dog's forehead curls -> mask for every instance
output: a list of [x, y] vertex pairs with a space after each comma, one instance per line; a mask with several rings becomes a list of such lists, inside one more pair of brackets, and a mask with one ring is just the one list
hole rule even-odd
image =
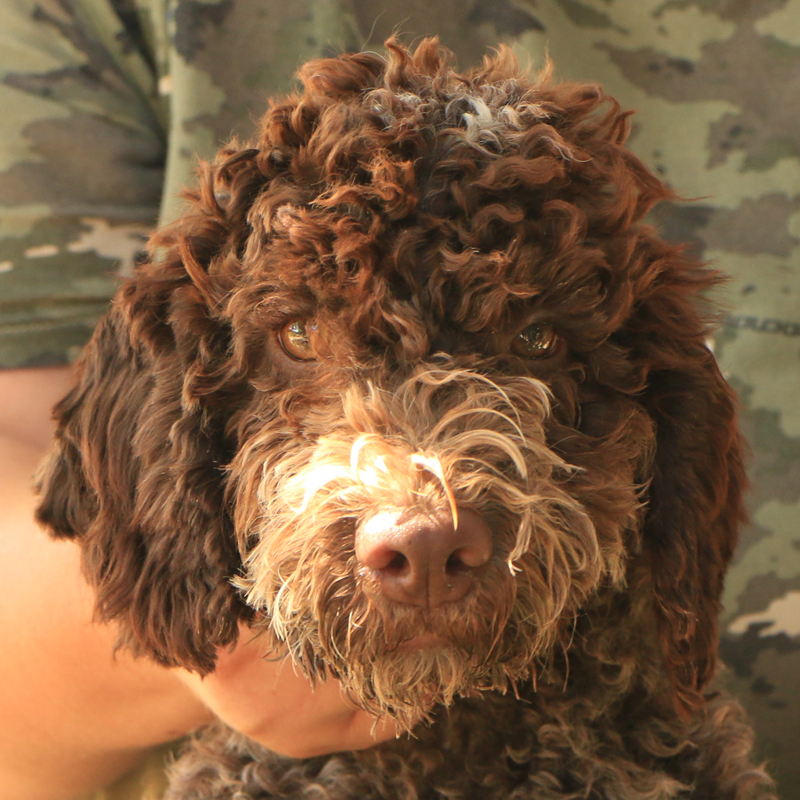
[[531, 80], [504, 48], [469, 73], [456, 73], [448, 53], [431, 38], [411, 52], [390, 39], [387, 58], [364, 52], [310, 63], [300, 70], [303, 91], [272, 103], [254, 143], [232, 143], [201, 169], [199, 189], [187, 194], [193, 210], [153, 238], [154, 256], [123, 289], [82, 359], [80, 383], [59, 408], [59, 441], [43, 477], [40, 516], [62, 536], [80, 536], [102, 618], [120, 620], [126, 643], [163, 661], [206, 672], [214, 667], [217, 648], [234, 642], [242, 619], [283, 643], [308, 675], [336, 674], [362, 706], [411, 725], [439, 702], [556, 673], [568, 684], [567, 660], [612, 661], [609, 614], [663, 665], [677, 709], [693, 709], [714, 670], [718, 598], [741, 512], [742, 472], [732, 396], [704, 343], [711, 319], [702, 296], [719, 278], [644, 223], [648, 210], [673, 194], [624, 147], [629, 116], [595, 86], [553, 83], [548, 70]]

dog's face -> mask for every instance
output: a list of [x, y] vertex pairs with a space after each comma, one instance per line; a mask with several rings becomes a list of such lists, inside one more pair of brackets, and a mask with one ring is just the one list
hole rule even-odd
[[[308, 206], [280, 206], [271, 222], [267, 246], [246, 272], [257, 288], [238, 287], [228, 301], [228, 314], [241, 313], [232, 327], [234, 350], [257, 338], [254, 358], [263, 353], [259, 387], [239, 413], [242, 426], [227, 482], [244, 569], [236, 583], [263, 624], [280, 637], [303, 665], [331, 667], [364, 703], [413, 719], [420, 709], [472, 689], [506, 686], [507, 680], [529, 675], [535, 659], [557, 639], [567, 639], [582, 602], [601, 587], [620, 587], [625, 576], [625, 552], [638, 549], [640, 497], [655, 439], [652, 421], [637, 403], [620, 391], [595, 410], [584, 390], [586, 363], [570, 353], [570, 299], [586, 279], [567, 280], [557, 290], [515, 274], [519, 262], [480, 250], [480, 232], [463, 231], [475, 243], [454, 254], [455, 242], [443, 238], [439, 221], [405, 217], [400, 231], [377, 227], [343, 277], [333, 266], [337, 255], [320, 250], [320, 231], [346, 231], [355, 224], [345, 211]], [[526, 249], [520, 230], [489, 234], [508, 248]], [[336, 247], [352, 248], [344, 233], [327, 239]], [[405, 253], [398, 245], [398, 234], [415, 245]], [[313, 296], [298, 294], [318, 280]]]
[[411, 54], [391, 43], [389, 62], [367, 53], [314, 63], [303, 70], [306, 92], [270, 109], [257, 148], [228, 147], [206, 171], [191, 214], [153, 239], [159, 255], [124, 289], [84, 355], [79, 385], [59, 406], [60, 436], [44, 475], [41, 516], [59, 535], [80, 535], [102, 615], [122, 621], [127, 642], [167, 663], [209, 670], [217, 647], [234, 641], [237, 621], [244, 618], [283, 642], [310, 675], [332, 670], [369, 709], [392, 712], [408, 726], [437, 703], [529, 676], [554, 647], [570, 648], [575, 619], [604, 594], [620, 592], [636, 573], [636, 591], [648, 591], [677, 698], [686, 706], [713, 672], [717, 601], [739, 518], [742, 475], [731, 397], [703, 341], [707, 331], [698, 297], [717, 277], [656, 236], [641, 217], [669, 192], [623, 146], [626, 118], [593, 87], [528, 83], [503, 54], [467, 79], [451, 72], [433, 40]]

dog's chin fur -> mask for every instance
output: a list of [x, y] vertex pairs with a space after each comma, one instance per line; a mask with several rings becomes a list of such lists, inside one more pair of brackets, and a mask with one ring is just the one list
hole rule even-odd
[[508, 679], [505, 668], [490, 662], [475, 663], [474, 655], [463, 648], [448, 646], [406, 652], [398, 651], [380, 656], [374, 662], [365, 664], [355, 663], [338, 675], [350, 697], [360, 706], [371, 713], [387, 714], [394, 717], [399, 731], [409, 731], [422, 721], [429, 722], [431, 712], [439, 706], [450, 706], [455, 698], [473, 696], [490, 689], [506, 690]]
[[[468, 607], [459, 614], [443, 614], [433, 623], [425, 615], [413, 611], [385, 614], [373, 611], [364, 625], [363, 635], [346, 640], [346, 634], [341, 637], [345, 644], [337, 645], [337, 631], [330, 631], [331, 638], [319, 643], [317, 649], [310, 649], [311, 635], [274, 642], [276, 647], [288, 646], [297, 666], [313, 680], [334, 676], [358, 706], [376, 716], [391, 716], [400, 730], [409, 730], [422, 721], [428, 721], [430, 713], [436, 706], [450, 706], [455, 698], [471, 696], [490, 690], [504, 691], [517, 680], [530, 677], [535, 654], [529, 651], [529, 643], [515, 648], [498, 620], [507, 615], [503, 611], [479, 625]], [[426, 637], [435, 637], [433, 644]]]
[[[505, 691], [517, 681], [529, 678], [537, 654], [530, 638], [521, 634], [516, 638], [511, 635], [507, 624], [514, 598], [514, 581], [504, 563], [492, 571], [497, 580], [488, 579], [497, 591], [489, 599], [486, 592], [475, 592], [468, 605], [429, 613], [415, 608], [380, 608], [374, 600], [359, 624], [336, 627], [310, 620], [302, 626], [292, 626], [285, 640], [277, 640], [267, 621], [265, 634], [274, 638], [276, 647], [287, 646], [298, 667], [312, 679], [335, 676], [356, 704], [373, 715], [393, 717], [399, 730], [409, 730], [422, 721], [429, 721], [431, 711], [438, 706], [450, 706], [455, 698], [473, 696], [489, 690]], [[545, 638], [535, 639], [541, 649], [550, 642]], [[293, 636], [294, 629], [303, 629], [303, 636]]]

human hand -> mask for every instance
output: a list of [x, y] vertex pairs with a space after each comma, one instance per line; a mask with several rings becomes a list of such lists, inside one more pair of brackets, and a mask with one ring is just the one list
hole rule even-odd
[[291, 757], [304, 758], [338, 751], [366, 749], [396, 736], [395, 724], [386, 717], [378, 720], [356, 707], [347, 697], [337, 680], [329, 678], [314, 685], [296, 669], [288, 657], [281, 658], [270, 652], [265, 640], [257, 637], [242, 625], [239, 642], [233, 649], [220, 649], [216, 670], [205, 677], [179, 669], [179, 677], [214, 714], [229, 726], [274, 751]]

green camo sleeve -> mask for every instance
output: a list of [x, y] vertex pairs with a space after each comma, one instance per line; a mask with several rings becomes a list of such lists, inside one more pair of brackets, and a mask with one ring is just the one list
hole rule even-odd
[[61, 363], [70, 359], [84, 343], [115, 289], [118, 275], [129, 269], [157, 215], [162, 189], [165, 152], [164, 122], [158, 112], [155, 68], [144, 47], [144, 41], [123, 24], [121, 15], [101, 1], [86, 4], [52, 0], [2, 0], [0, 7], [0, 217], [0, 367]]

